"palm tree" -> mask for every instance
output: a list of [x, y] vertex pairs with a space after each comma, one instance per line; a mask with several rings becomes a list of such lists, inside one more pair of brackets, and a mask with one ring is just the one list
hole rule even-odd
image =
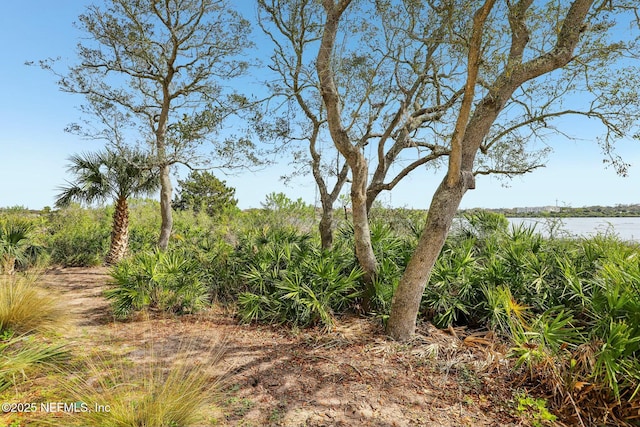
[[18, 220], [9, 220], [0, 222], [0, 270], [3, 274], [12, 275], [15, 271], [16, 263], [25, 263], [27, 259], [27, 255], [28, 251], [31, 246], [30, 241], [30, 234], [33, 227], [29, 222]]
[[128, 198], [135, 196], [151, 194], [159, 188], [158, 173], [149, 166], [148, 157], [140, 151], [129, 149], [121, 149], [117, 152], [107, 149], [106, 151], [95, 153], [84, 153], [71, 156], [68, 171], [76, 175], [76, 180], [65, 187], [60, 187], [61, 193], [57, 196], [56, 207], [68, 206], [72, 201], [89, 203], [98, 202], [103, 202], [110, 198], [115, 201], [115, 210], [113, 218], [110, 249], [105, 261], [108, 265], [116, 263], [126, 255], [129, 235], [129, 219]]

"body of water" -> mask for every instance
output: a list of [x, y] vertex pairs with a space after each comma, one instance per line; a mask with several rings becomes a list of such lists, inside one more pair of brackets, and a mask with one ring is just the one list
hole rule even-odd
[[508, 218], [511, 224], [536, 224], [536, 231], [546, 236], [552, 234], [559, 237], [565, 235], [577, 237], [587, 237], [599, 234], [614, 234], [622, 240], [640, 242], [640, 217], [599, 217], [595, 218], [587, 217], [572, 217], [570, 218]]

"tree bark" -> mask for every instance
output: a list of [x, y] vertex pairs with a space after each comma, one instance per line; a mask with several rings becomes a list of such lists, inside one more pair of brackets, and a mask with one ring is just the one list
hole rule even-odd
[[365, 158], [362, 156], [356, 159], [355, 165], [351, 165], [352, 173], [351, 197], [352, 207], [352, 215], [354, 231], [354, 238], [356, 257], [364, 273], [363, 278], [364, 283], [363, 308], [367, 312], [371, 310], [371, 301], [375, 293], [374, 283], [377, 273], [377, 260], [372, 245], [367, 206], [367, 193], [366, 193], [368, 173], [367, 163]]
[[467, 180], [461, 178], [454, 187], [447, 186], [447, 177], [445, 177], [433, 196], [431, 205], [429, 209], [425, 229], [421, 235], [417, 246], [394, 294], [391, 306], [391, 314], [387, 326], [387, 334], [397, 340], [405, 341], [409, 339], [415, 331], [417, 318], [423, 293], [436, 261], [443, 246], [456, 212], [469, 184]]
[[474, 15], [472, 32], [468, 56], [467, 74], [462, 104], [458, 116], [452, 137], [447, 174], [434, 194], [427, 218], [426, 226], [421, 235], [416, 249], [402, 277], [392, 300], [391, 313], [387, 327], [387, 333], [393, 338], [400, 340], [408, 340], [415, 331], [417, 318], [423, 293], [437, 259], [444, 244], [457, 209], [467, 189], [475, 188], [471, 167], [473, 163], [465, 165], [469, 168], [463, 170], [463, 158], [466, 153], [473, 158], [477, 149], [470, 152], [464, 152], [465, 137], [469, 122], [479, 67], [484, 23], [496, 0], [486, 0]]
[[174, 75], [173, 64], [176, 58], [176, 48], [175, 46], [169, 61], [170, 65], [167, 73], [167, 77], [163, 85], [163, 101], [162, 108], [158, 117], [157, 129], [155, 133], [157, 153], [159, 164], [160, 196], [161, 226], [158, 242], [158, 246], [160, 250], [167, 250], [173, 226], [172, 207], [171, 203], [172, 197], [172, 185], [170, 175], [171, 166], [167, 160], [166, 147], [166, 141], [168, 126], [171, 97], [169, 87]]
[[158, 243], [158, 247], [162, 250], [167, 250], [172, 230], [173, 222], [171, 201], [172, 197], [172, 185], [170, 177], [170, 165], [162, 165], [160, 168], [160, 181], [161, 185], [160, 196], [161, 222], [161, 228]]
[[333, 246], [333, 206], [328, 206], [323, 203], [322, 206], [322, 213], [321, 218], [319, 224], [319, 229], [321, 240], [321, 248], [324, 250], [330, 250]]
[[320, 90], [327, 112], [327, 121], [330, 133], [335, 146], [347, 161], [352, 173], [351, 197], [356, 258], [364, 272], [365, 297], [362, 305], [366, 311], [369, 307], [370, 299], [374, 281], [377, 273], [377, 261], [372, 246], [367, 211], [367, 193], [368, 167], [366, 159], [359, 146], [353, 144], [342, 122], [340, 94], [337, 89], [331, 61], [334, 49], [338, 27], [342, 15], [352, 0], [342, 0], [336, 4], [330, 0], [325, 0], [323, 4], [327, 15], [316, 64], [316, 68], [320, 85]]
[[321, 238], [321, 247], [325, 250], [330, 250], [333, 246], [333, 234], [334, 230], [333, 213], [333, 206], [343, 186], [347, 179], [348, 169], [348, 165], [346, 161], [342, 168], [337, 172], [335, 184], [331, 192], [328, 191], [326, 182], [321, 169], [321, 156], [316, 149], [316, 144], [321, 123], [313, 118], [314, 128], [310, 140], [309, 148], [312, 159], [312, 171], [320, 196], [322, 213], [320, 222], [318, 226]]
[[128, 205], [126, 197], [121, 197], [116, 200], [115, 212], [114, 210], [111, 237], [110, 249], [105, 260], [107, 265], [112, 265], [122, 260], [126, 255], [128, 247], [129, 233], [129, 218]]

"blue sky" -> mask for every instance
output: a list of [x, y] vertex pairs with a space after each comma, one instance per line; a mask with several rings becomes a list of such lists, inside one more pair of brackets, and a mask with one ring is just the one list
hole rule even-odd
[[[23, 0], [18, 2], [5, 2], [0, 17], [0, 38], [3, 42], [2, 66], [0, 70], [0, 180], [0, 207], [20, 205], [35, 209], [53, 205], [57, 187], [70, 178], [66, 172], [67, 158], [74, 153], [101, 149], [101, 142], [82, 140], [78, 137], [64, 132], [64, 126], [79, 119], [77, 107], [83, 100], [79, 97], [59, 92], [53, 76], [36, 67], [27, 67], [24, 61], [35, 61], [49, 57], [61, 57], [62, 63], [73, 60], [80, 35], [72, 24], [90, 0]], [[581, 129], [582, 141], [567, 141], [560, 137], [549, 142], [554, 149], [546, 168], [512, 180], [506, 189], [502, 182], [490, 177], [479, 177], [476, 190], [468, 192], [462, 203], [462, 208], [536, 206], [557, 204], [575, 206], [640, 203], [640, 141], [622, 141], [619, 151], [632, 166], [626, 178], [618, 177], [613, 170], [604, 167], [600, 150], [583, 122], [575, 122], [568, 125], [570, 131]], [[285, 158], [279, 164], [255, 173], [247, 172], [220, 177], [235, 188], [240, 207], [258, 207], [269, 192], [283, 192], [293, 199], [300, 197], [312, 204], [316, 199], [312, 176], [296, 179], [287, 187], [278, 178], [289, 169]], [[390, 205], [423, 208], [428, 207], [432, 194], [444, 171], [420, 172], [410, 177], [391, 193], [383, 193], [379, 200]], [[253, 15], [253, 1], [246, 12]]]

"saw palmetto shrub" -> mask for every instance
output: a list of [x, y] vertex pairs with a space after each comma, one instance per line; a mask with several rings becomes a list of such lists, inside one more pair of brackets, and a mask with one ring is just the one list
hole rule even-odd
[[319, 243], [306, 233], [299, 233], [289, 228], [264, 228], [252, 238], [243, 242], [243, 248], [248, 252], [246, 270], [242, 275], [248, 290], [238, 296], [239, 315], [244, 322], [262, 321], [300, 326], [319, 325], [329, 326], [333, 324], [334, 315], [343, 311], [360, 296], [362, 270], [354, 266], [352, 253], [348, 247], [337, 245], [330, 251], [321, 251]]
[[106, 291], [106, 297], [111, 301], [115, 317], [126, 318], [136, 311], [147, 310], [181, 314], [197, 312], [206, 306], [209, 301], [209, 290], [202, 280], [201, 271], [196, 261], [187, 252], [180, 250], [143, 252], [119, 263], [111, 269], [112, 288]]
[[512, 347], [508, 355], [513, 358], [519, 384], [525, 384], [550, 398], [556, 410], [564, 412], [565, 417], [578, 425], [630, 424], [640, 409], [640, 246], [620, 241], [609, 235], [580, 239], [544, 238], [529, 226], [508, 226], [493, 215], [477, 215], [467, 225], [451, 235], [438, 260], [424, 294], [423, 313], [438, 326], [467, 325], [492, 329]]

